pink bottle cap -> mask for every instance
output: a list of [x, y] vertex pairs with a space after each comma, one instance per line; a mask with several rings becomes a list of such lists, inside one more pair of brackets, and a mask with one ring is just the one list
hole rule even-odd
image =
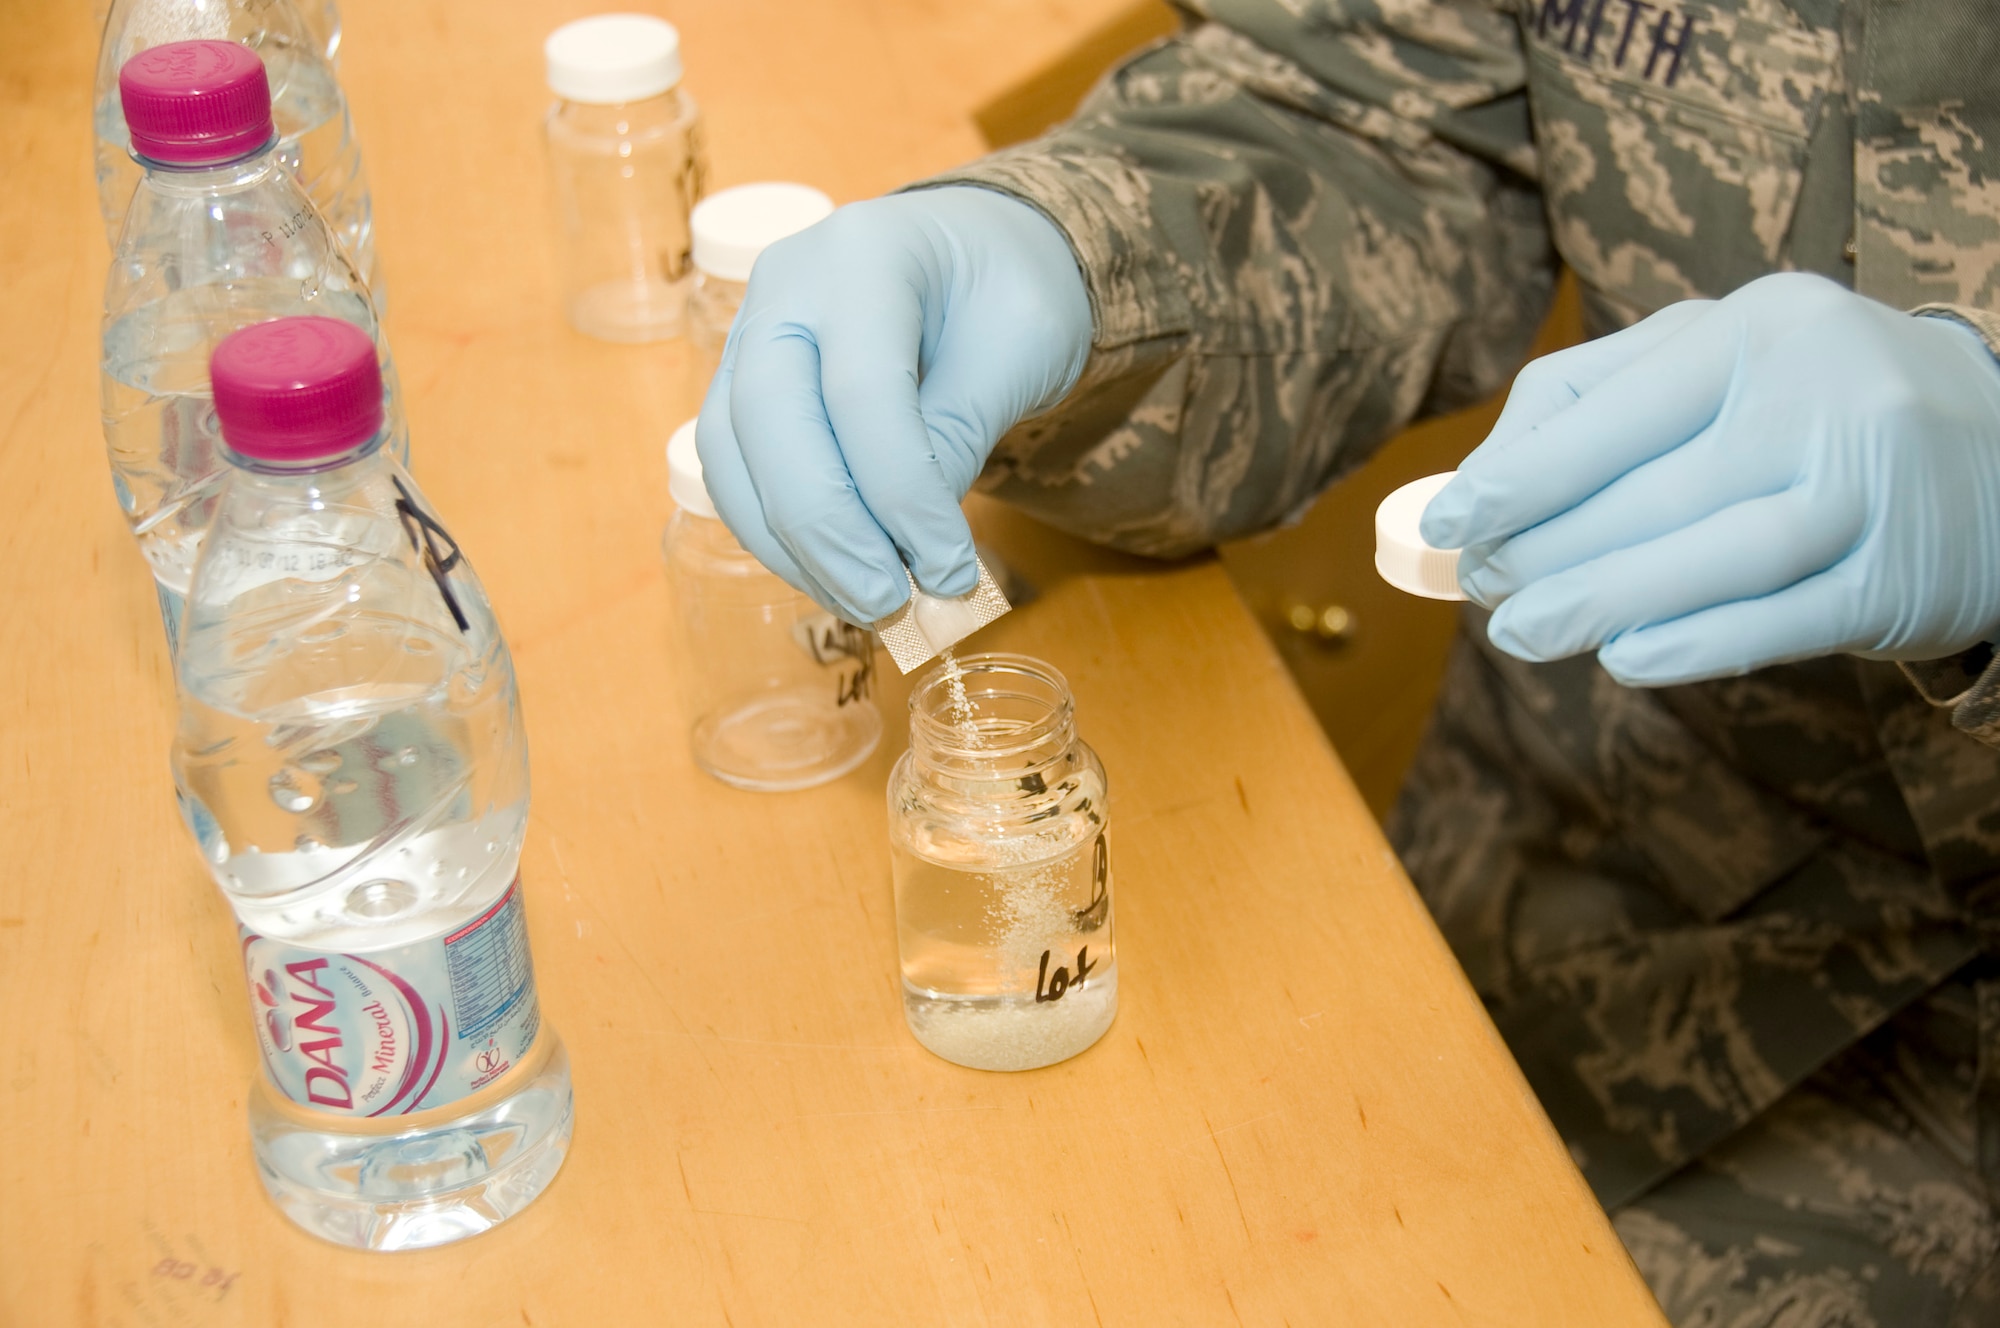
[[261, 148], [274, 136], [269, 80], [260, 56], [248, 47], [228, 41], [206, 40], [165, 43], [144, 50], [124, 63], [119, 78], [121, 101], [133, 149], [140, 157], [175, 165], [213, 165], [240, 158]]
[[359, 447], [381, 430], [384, 418], [381, 371], [374, 342], [359, 326], [332, 317], [302, 316], [276, 319], [236, 330], [215, 346], [210, 365], [215, 404], [223, 438], [234, 452], [253, 459], [293, 463], [315, 461]]

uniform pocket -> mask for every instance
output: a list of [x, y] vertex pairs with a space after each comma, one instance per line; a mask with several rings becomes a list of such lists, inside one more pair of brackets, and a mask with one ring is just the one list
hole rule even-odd
[[1531, 93], [1546, 204], [1559, 251], [1583, 281], [1636, 316], [1680, 299], [1719, 296], [1781, 265], [1804, 174], [1808, 142], [1824, 100], [1840, 86], [1838, 34], [1808, 30], [1780, 6], [1748, 0], [1740, 6], [1649, 3], [1645, 0], [1529, 0], [1523, 16]]

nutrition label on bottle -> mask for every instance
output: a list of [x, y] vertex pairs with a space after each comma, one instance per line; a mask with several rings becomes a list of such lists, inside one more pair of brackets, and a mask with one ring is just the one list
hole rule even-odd
[[501, 1024], [525, 1001], [532, 1004], [535, 996], [524, 914], [518, 902], [518, 881], [501, 904], [482, 918], [445, 937], [444, 944], [453, 1002], [459, 1014], [459, 1039], [476, 1041]]
[[240, 934], [258, 1041], [270, 1079], [289, 1099], [314, 1109], [351, 1116], [401, 1115], [446, 1105], [502, 1077], [532, 1045], [540, 1023], [518, 877], [499, 901], [473, 920], [439, 937], [361, 956], [294, 946], [244, 930]]

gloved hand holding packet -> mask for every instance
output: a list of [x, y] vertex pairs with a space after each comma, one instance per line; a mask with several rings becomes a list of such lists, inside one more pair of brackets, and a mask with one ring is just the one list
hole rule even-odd
[[907, 674], [1010, 610], [1011, 605], [982, 558], [977, 560], [978, 581], [972, 592], [961, 596], [937, 596], [923, 590], [911, 575], [909, 600], [896, 612], [874, 623], [874, 630], [902, 673]]

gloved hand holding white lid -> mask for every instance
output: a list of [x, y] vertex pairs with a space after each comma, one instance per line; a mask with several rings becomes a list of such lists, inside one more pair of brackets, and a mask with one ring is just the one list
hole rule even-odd
[[1419, 532], [1420, 519], [1432, 499], [1453, 477], [1456, 471], [1427, 476], [1396, 489], [1379, 504], [1375, 520], [1377, 545], [1375, 561], [1378, 573], [1391, 585], [1406, 592], [1433, 599], [1461, 601], [1466, 598], [1458, 584], [1459, 549], [1438, 549], [1426, 543]]

